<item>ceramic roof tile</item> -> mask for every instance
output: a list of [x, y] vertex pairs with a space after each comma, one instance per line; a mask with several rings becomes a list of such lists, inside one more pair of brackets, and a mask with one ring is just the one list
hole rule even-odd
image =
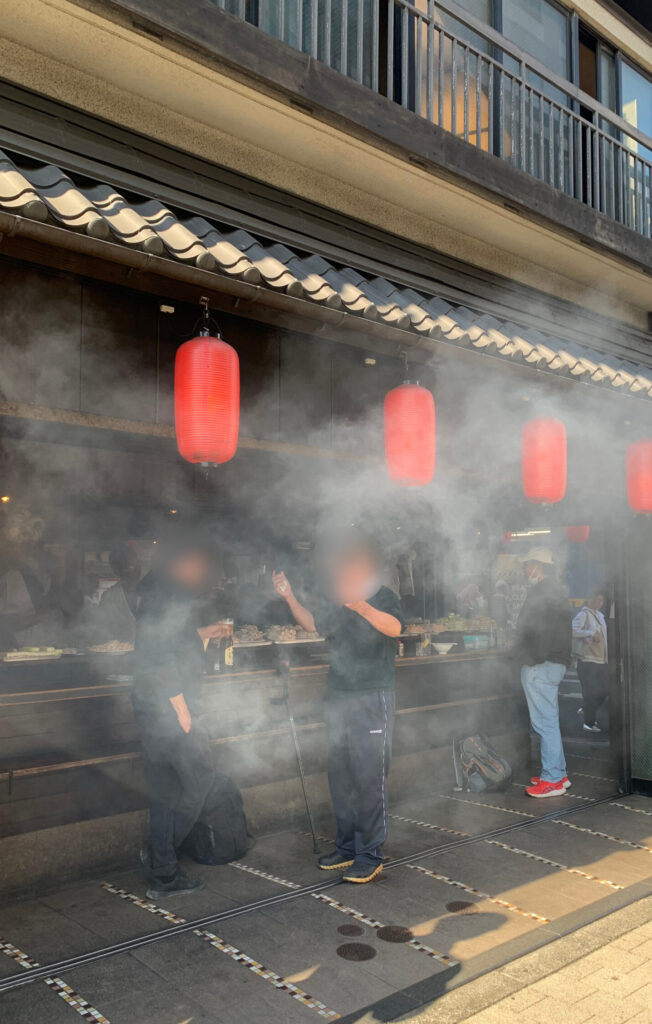
[[86, 190], [85, 194], [92, 202], [95, 208], [99, 210], [113, 232], [126, 244], [136, 246], [155, 255], [162, 255], [165, 250], [164, 244], [160, 238], [136, 211], [133, 207], [128, 204], [120, 194], [106, 185], [100, 184]]
[[60, 169], [52, 165], [47, 165], [41, 168], [24, 173], [32, 184], [54, 218], [73, 230], [83, 231], [93, 237], [105, 239], [110, 235], [110, 227], [92, 203]]
[[134, 204], [134, 209], [160, 238], [167, 249], [178, 259], [185, 262], [192, 262], [202, 269], [209, 270], [214, 269], [216, 261], [197, 236], [178, 220], [176, 216], [170, 210], [157, 200], [149, 200], [142, 203]]
[[78, 184], [53, 164], [22, 170], [7, 154], [0, 152], [0, 210], [39, 222], [49, 219], [66, 228], [105, 238], [111, 237], [122, 244], [198, 266], [334, 308], [343, 308], [349, 313], [463, 346], [597, 385], [652, 398], [652, 367], [641, 365], [527, 328], [451, 303], [436, 295], [426, 295], [379, 276], [367, 276], [352, 267], [335, 265], [318, 255], [294, 251], [284, 244], [256, 237], [244, 230], [213, 223], [200, 216], [173, 212], [156, 199], [127, 200], [109, 185], [98, 182]]
[[250, 259], [230, 241], [213, 225], [201, 217], [197, 216], [189, 219], [185, 222], [187, 227], [201, 242], [204, 247], [213, 257], [216, 263], [222, 271], [230, 276], [234, 276], [253, 284], [259, 284], [262, 279], [260, 273], [253, 265]]
[[10, 212], [39, 221], [47, 220], [48, 213], [47, 206], [39, 196], [36, 190], [20, 171], [0, 151], [0, 207]]
[[385, 294], [386, 290], [383, 286], [382, 279], [375, 278], [367, 279], [353, 268], [345, 267], [340, 272], [343, 278], [358, 288], [360, 292], [372, 302], [381, 318], [395, 326], [406, 329], [410, 326], [410, 319], [395, 301], [388, 300]]

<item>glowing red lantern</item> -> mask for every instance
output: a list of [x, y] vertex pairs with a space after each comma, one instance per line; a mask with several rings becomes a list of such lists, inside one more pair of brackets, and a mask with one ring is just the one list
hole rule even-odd
[[588, 541], [590, 534], [590, 526], [568, 526], [565, 530], [567, 541], [574, 543], [582, 543]]
[[567, 475], [567, 442], [565, 425], [561, 421], [550, 418], [538, 418], [525, 423], [522, 433], [522, 475], [525, 497], [531, 502], [539, 504], [551, 504], [561, 501], [565, 495]]
[[220, 464], [232, 459], [237, 449], [239, 425], [240, 387], [238, 354], [220, 337], [209, 334], [209, 313], [205, 305], [203, 325], [199, 335], [181, 345], [176, 354], [174, 391], [175, 403], [175, 424], [178, 449], [183, 458], [192, 463]]
[[406, 382], [386, 394], [384, 405], [385, 440], [386, 461], [390, 479], [401, 486], [408, 487], [424, 486], [433, 480], [436, 458], [436, 419], [434, 399], [430, 391], [416, 383]]
[[652, 512], [652, 439], [643, 439], [629, 445], [626, 454], [626, 470], [628, 499], [630, 507], [636, 512], [648, 514]]

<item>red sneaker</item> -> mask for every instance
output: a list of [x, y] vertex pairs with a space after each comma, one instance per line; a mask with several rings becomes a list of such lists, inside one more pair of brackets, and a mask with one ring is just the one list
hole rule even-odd
[[[561, 781], [561, 782], [565, 789], [569, 789], [572, 784], [567, 775]], [[531, 784], [534, 786], [538, 785], [541, 781], [541, 776], [533, 776], [531, 779]]]
[[526, 788], [526, 792], [529, 796], [537, 798], [560, 796], [565, 795], [566, 789], [562, 780], [556, 782], [540, 781], [536, 785]]

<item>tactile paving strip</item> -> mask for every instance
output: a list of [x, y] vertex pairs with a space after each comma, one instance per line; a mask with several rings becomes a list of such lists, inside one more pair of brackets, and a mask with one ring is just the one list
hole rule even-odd
[[581, 772], [572, 772], [572, 775], [584, 778], [588, 778], [594, 780], [607, 782], [614, 785], [618, 785], [617, 780], [611, 778], [603, 777]]
[[93, 1007], [60, 978], [45, 978], [45, 983], [62, 998], [86, 1020], [94, 1022], [97, 1024], [110, 1024], [107, 1018]]
[[[500, 841], [486, 839], [485, 842], [515, 854], [521, 855], [533, 860], [579, 876], [620, 891], [625, 887], [609, 880], [600, 878], [576, 868], [572, 868], [568, 866], [522, 849], [513, 847]], [[389, 815], [389, 817], [425, 828], [448, 832], [464, 837], [470, 835], [427, 822], [393, 815]], [[652, 812], [642, 812], [647, 814]]]
[[40, 966], [37, 962], [26, 953], [19, 949], [11, 943], [0, 940], [0, 951], [17, 962], [22, 968], [29, 969]]
[[[581, 795], [580, 794], [572, 793], [568, 789], [562, 794], [558, 794], [561, 796], [567, 797], [572, 799], [579, 800], [589, 803], [591, 803], [594, 798]], [[519, 788], [523, 789], [527, 789], [531, 784], [527, 784], [519, 783], [514, 782], [513, 785]]]
[[470, 837], [469, 833], [431, 823], [393, 814], [388, 814], [389, 819], [400, 821], [406, 823], [417, 825], [426, 829], [439, 831], [445, 833], [465, 838]]
[[106, 882], [100, 884], [107, 891], [118, 896], [122, 899], [132, 903], [140, 908], [163, 918], [170, 923], [177, 924], [182, 924], [187, 920], [177, 916], [163, 908], [158, 907], [153, 903], [134, 894], [130, 893], [123, 889], [119, 889]]
[[240, 862], [231, 862], [230, 866], [264, 879], [273, 882], [290, 889], [299, 889], [303, 887], [300, 884], [281, 878]]
[[[192, 933], [230, 956], [235, 961], [242, 964], [264, 979], [270, 981], [279, 991], [284, 991], [306, 1006], [317, 1011], [321, 1017], [331, 1020], [339, 1019], [341, 1015], [335, 1011], [331, 1010], [322, 1003], [282, 977], [262, 965], [209, 931], [196, 929]], [[184, 919], [177, 918], [168, 911], [121, 889], [116, 888], [108, 883], [102, 883], [102, 887], [107, 891], [127, 900], [142, 909], [176, 923], [185, 923]]]
[[611, 841], [634, 849], [638, 849], [652, 854], [652, 848], [600, 831], [595, 830], [560, 819], [551, 819], [554, 823], [566, 826], [574, 830]]
[[324, 1018], [330, 1020], [340, 1019], [341, 1015], [283, 978], [211, 932], [203, 930], [197, 930], [193, 933], [215, 948], [223, 952], [236, 962], [250, 970], [264, 980], [268, 981], [278, 990], [286, 993], [302, 1004], [315, 1011]]
[[[385, 927], [381, 922], [371, 918], [352, 908], [322, 893], [312, 893], [314, 898], [376, 930]], [[412, 939], [404, 945], [427, 955], [448, 966], [458, 965], [458, 961], [448, 955], [435, 950], [416, 939]]]
[[641, 808], [636, 808], [626, 804], [619, 802], [613, 802], [612, 806], [614, 806], [639, 814], [647, 816], [652, 817], [652, 811], [645, 810]]
[[[93, 1021], [97, 1024], [110, 1024], [107, 1018], [77, 993], [61, 979], [56, 977], [44, 978], [45, 983], [60, 996], [87, 1021]], [[16, 961], [19, 965], [27, 970], [40, 966], [32, 957], [11, 943], [0, 940], [0, 951]]]
[[605, 886], [613, 888], [615, 890], [621, 890], [625, 888], [624, 886], [585, 872], [577, 868], [572, 868], [568, 866], [533, 853], [517, 848], [508, 845], [497, 840], [485, 840], [486, 843], [493, 845], [510, 852], [521, 855], [533, 860], [579, 876]]
[[469, 886], [463, 883], [432, 871], [422, 866], [409, 864], [408, 867], [421, 872], [437, 880], [505, 908], [514, 913], [534, 920], [544, 924], [550, 923], [549, 919], [532, 912], [526, 911], [519, 907], [511, 903]]
[[473, 806], [480, 806], [531, 819], [535, 819], [537, 815], [526, 812], [503, 807], [502, 806], [476, 800], [465, 799], [461, 797], [454, 797], [447, 794], [440, 794], [440, 798], [464, 803]]

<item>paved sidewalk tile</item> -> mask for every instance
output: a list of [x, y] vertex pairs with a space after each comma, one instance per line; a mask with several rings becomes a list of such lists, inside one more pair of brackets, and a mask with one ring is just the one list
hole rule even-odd
[[[652, 1024], [652, 922], [640, 919], [650, 912], [650, 901], [643, 901], [613, 915], [613, 925], [609, 917], [534, 953], [528, 955], [485, 978], [480, 978], [461, 989], [450, 993], [420, 1013], [408, 1018], [414, 1024], [582, 1024]], [[568, 959], [567, 966], [551, 955], [556, 946]], [[499, 979], [514, 990], [500, 994]], [[631, 930], [618, 935], [618, 931], [631, 923]], [[547, 955], [549, 966], [547, 975], [543, 961]]]

